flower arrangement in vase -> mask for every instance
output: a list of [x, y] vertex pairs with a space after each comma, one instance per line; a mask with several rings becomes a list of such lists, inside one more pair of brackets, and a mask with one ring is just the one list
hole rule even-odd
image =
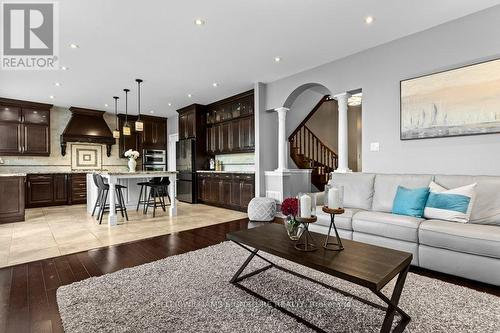
[[136, 160], [140, 155], [139, 152], [131, 149], [128, 149], [124, 154], [124, 156], [128, 158], [129, 160], [128, 162], [129, 172], [136, 172], [137, 163]]
[[301, 237], [302, 230], [300, 227], [300, 223], [295, 219], [298, 213], [299, 207], [299, 200], [296, 198], [286, 198], [281, 205], [281, 211], [286, 217], [284, 224], [286, 230], [288, 235], [291, 240], [297, 240]]

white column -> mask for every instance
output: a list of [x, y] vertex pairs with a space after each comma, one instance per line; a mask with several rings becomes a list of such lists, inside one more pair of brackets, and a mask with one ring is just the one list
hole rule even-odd
[[108, 178], [109, 190], [109, 207], [108, 224], [109, 226], [113, 226], [117, 225], [116, 206], [116, 194], [115, 189], [116, 191], [117, 178], [114, 176], [109, 176]]
[[171, 200], [170, 210], [169, 212], [169, 216], [177, 216], [177, 203], [176, 198], [177, 194], [176, 181], [176, 173], [173, 173], [169, 175], [170, 184], [169, 187], [169, 192]]
[[338, 168], [334, 171], [343, 173], [352, 171], [348, 167], [348, 106], [348, 99], [350, 96], [350, 94], [346, 92], [334, 96], [338, 103]]
[[275, 109], [278, 114], [278, 167], [275, 171], [284, 171], [288, 169], [288, 160], [287, 156], [288, 146], [286, 138], [286, 112], [290, 110], [284, 107], [280, 107]]

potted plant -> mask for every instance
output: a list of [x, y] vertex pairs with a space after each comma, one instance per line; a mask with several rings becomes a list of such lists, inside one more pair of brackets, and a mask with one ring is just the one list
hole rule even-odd
[[136, 159], [140, 156], [139, 152], [131, 149], [130, 149], [124, 153], [124, 156], [128, 158], [129, 160], [128, 162], [129, 172], [136, 172], [136, 168], [137, 164]]
[[286, 217], [284, 224], [288, 235], [291, 240], [299, 240], [302, 230], [300, 227], [300, 223], [296, 220], [297, 213], [298, 215], [299, 202], [297, 198], [286, 198], [281, 205], [281, 211]]

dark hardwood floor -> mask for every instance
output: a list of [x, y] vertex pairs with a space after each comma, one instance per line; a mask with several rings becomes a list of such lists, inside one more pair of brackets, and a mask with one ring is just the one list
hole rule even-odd
[[[88, 278], [92, 276], [98, 276], [125, 268], [135, 266], [160, 259], [217, 244], [225, 240], [226, 233], [251, 227], [247, 219], [235, 221], [138, 241], [129, 243], [92, 250], [0, 269], [0, 332], [22, 333], [27, 332], [63, 332], [61, 321], [56, 302], [56, 291], [58, 287]], [[412, 268], [413, 272], [500, 296], [500, 291], [495, 287], [418, 268]]]

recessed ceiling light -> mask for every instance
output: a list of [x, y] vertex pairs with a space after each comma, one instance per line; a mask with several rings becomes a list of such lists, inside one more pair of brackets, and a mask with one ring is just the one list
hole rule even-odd
[[172, 103], [168, 102], [170, 103], [167, 103], [168, 106], [172, 106]]
[[152, 115], [155, 111], [154, 110], [150, 110], [150, 112]]
[[55, 82], [54, 85], [58, 87], [62, 85], [58, 82]]
[[212, 84], [213, 87], [218, 87], [218, 83], [215, 82], [213, 83]]
[[200, 26], [205, 24], [205, 20], [204, 20], [200, 18], [196, 18], [198, 19], [194, 19], [196, 20], [194, 21], [196, 25]]
[[56, 97], [52, 95], [49, 96], [50, 99], [54, 99]]
[[375, 20], [373, 16], [368, 16], [366, 17], [365, 18], [365, 22], [366, 24], [370, 24], [374, 22], [374, 20]]
[[276, 62], [280, 62], [281, 60], [281, 58], [279, 57], [274, 57], [274, 61]]
[[110, 105], [106, 103], [106, 104], [103, 105], [106, 107], [108, 107]]
[[65, 71], [69, 69], [68, 67], [64, 66], [62, 66], [61, 69]]
[[192, 98], [192, 94], [188, 94], [187, 96], [188, 98]]
[[71, 47], [69, 48], [75, 49], [79, 48], [79, 45], [73, 43], [69, 45]]

